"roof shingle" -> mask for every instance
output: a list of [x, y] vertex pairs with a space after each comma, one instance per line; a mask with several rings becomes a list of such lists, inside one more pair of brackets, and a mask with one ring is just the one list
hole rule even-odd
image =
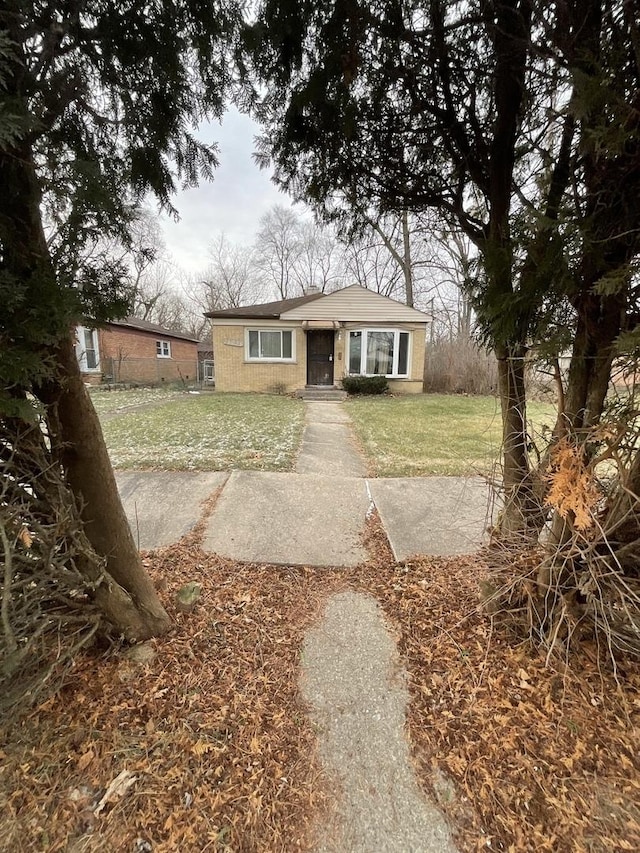
[[318, 292], [299, 297], [273, 302], [236, 308], [222, 309], [205, 313], [205, 316], [209, 318], [245, 318], [249, 319], [254, 318], [265, 318], [275, 319], [279, 318], [280, 314], [304, 304], [315, 300], [325, 295], [324, 293]]

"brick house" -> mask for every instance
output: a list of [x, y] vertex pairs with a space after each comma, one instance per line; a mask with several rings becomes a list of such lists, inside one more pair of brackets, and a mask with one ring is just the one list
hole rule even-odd
[[346, 375], [386, 375], [393, 393], [420, 393], [423, 389], [423, 379], [426, 333], [429, 317], [424, 313], [355, 284], [328, 294], [317, 292], [296, 298], [265, 304], [213, 311], [206, 314], [212, 321], [216, 390], [223, 391], [293, 392], [309, 387], [335, 387]]
[[193, 381], [198, 377], [198, 339], [134, 317], [127, 317], [122, 320], [111, 322], [96, 330], [83, 326], [76, 327], [76, 353], [83, 378], [86, 383], [97, 384], [104, 382], [127, 382], [157, 384], [182, 380]]

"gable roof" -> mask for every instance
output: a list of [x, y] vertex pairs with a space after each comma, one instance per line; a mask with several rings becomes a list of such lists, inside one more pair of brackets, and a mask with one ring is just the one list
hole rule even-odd
[[389, 297], [385, 296], [356, 284], [323, 295], [322, 299], [308, 306], [298, 306], [281, 313], [281, 320], [308, 320], [352, 322], [370, 322], [381, 323], [402, 322], [425, 323], [430, 319], [427, 314]]
[[160, 335], [164, 337], [170, 337], [197, 343], [199, 338], [176, 331], [171, 330], [155, 323], [132, 316], [128, 316], [119, 320], [112, 320], [107, 325], [123, 326], [141, 331], [148, 332]]
[[366, 322], [411, 322], [427, 323], [431, 318], [425, 313], [357, 284], [354, 284], [331, 293], [313, 293], [300, 297], [257, 305], [208, 312], [204, 315], [209, 318], [249, 319], [322, 320]]
[[237, 319], [248, 318], [278, 319], [282, 313], [323, 297], [324, 293], [310, 293], [305, 296], [250, 306], [216, 310], [217, 311], [206, 312], [204, 316], [210, 318], [232, 318]]

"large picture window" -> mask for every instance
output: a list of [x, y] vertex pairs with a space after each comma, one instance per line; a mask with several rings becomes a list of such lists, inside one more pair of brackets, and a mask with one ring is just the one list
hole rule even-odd
[[285, 360], [290, 361], [294, 359], [293, 344], [293, 330], [257, 329], [248, 331], [248, 360]]
[[349, 332], [349, 373], [353, 375], [383, 375], [389, 377], [408, 377], [409, 339], [409, 333], [397, 330], [380, 330], [369, 329]]

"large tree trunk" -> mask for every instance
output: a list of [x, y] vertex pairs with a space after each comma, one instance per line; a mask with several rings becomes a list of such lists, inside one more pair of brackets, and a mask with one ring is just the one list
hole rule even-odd
[[[50, 366], [50, 375], [45, 380], [41, 375], [34, 377], [34, 392], [48, 405], [53, 406], [60, 425], [61, 459], [73, 492], [80, 498], [88, 537], [95, 551], [105, 559], [108, 572], [121, 589], [108, 591], [103, 587], [97, 592], [116, 628], [129, 639], [142, 639], [167, 630], [170, 622], [143, 568], [121, 505], [98, 419], [81, 379], [70, 334], [72, 294], [65, 294], [56, 279], [43, 229], [40, 210], [41, 193], [36, 174], [30, 139], [25, 135], [12, 147], [0, 148], [0, 269], [9, 281], [15, 281], [16, 303], [25, 315], [28, 332], [20, 346], [43, 347], [43, 358], [34, 362], [39, 366], [47, 359], [58, 363]], [[27, 387], [26, 372], [23, 381], [13, 379], [14, 390]], [[51, 341], [58, 341], [57, 350], [51, 351]], [[4, 345], [17, 346], [11, 338]], [[16, 305], [11, 305], [6, 310], [16, 312]], [[12, 77], [15, 88], [19, 89], [19, 82]], [[12, 317], [13, 324], [17, 327], [17, 317]]]
[[503, 469], [504, 505], [500, 514], [499, 533], [502, 538], [510, 539], [537, 533], [539, 511], [532, 487], [527, 446], [526, 403], [524, 376], [524, 347], [497, 347], [498, 365], [498, 380], [502, 414], [503, 436], [502, 451]]
[[120, 498], [98, 418], [80, 374], [71, 337], [67, 337], [58, 345], [57, 356], [63, 378], [59, 381], [48, 383], [38, 390], [38, 397], [52, 409], [52, 422], [57, 428], [57, 447], [61, 463], [72, 491], [78, 498], [87, 536], [94, 550], [105, 559], [107, 573], [129, 596], [110, 597], [109, 619], [127, 638], [140, 640], [165, 632], [172, 622], [161, 604], [150, 580], [143, 568]]

